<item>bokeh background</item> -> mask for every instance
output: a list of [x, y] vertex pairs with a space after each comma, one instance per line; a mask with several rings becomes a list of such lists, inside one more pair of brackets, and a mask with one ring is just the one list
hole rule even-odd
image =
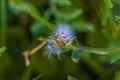
[[[5, 46], [6, 47], [6, 51], [0, 56], [0, 80], [120, 80], [120, 50], [119, 52], [120, 44], [119, 40], [120, 38], [120, 0], [0, 0], [0, 45], [1, 47]], [[80, 52], [80, 59], [79, 63], [74, 63], [76, 62], [72, 61], [71, 56], [72, 52], [71, 51], [66, 55], [62, 56], [60, 61], [56, 56], [55, 56], [50, 59], [46, 58], [48, 57], [43, 56], [43, 48], [29, 58], [31, 62], [30, 66], [26, 68], [24, 58], [22, 53], [26, 50], [30, 50], [37, 46], [37, 45], [41, 43], [41, 42], [37, 40], [39, 37], [48, 38], [48, 37], [52, 32], [50, 28], [53, 24], [54, 25], [60, 23], [66, 23], [70, 25], [76, 33], [76, 37], [80, 44], [84, 46], [101, 49], [101, 48], [105, 49], [110, 48], [112, 48], [112, 50], [108, 50], [109, 54], [105, 55], [96, 54]]]

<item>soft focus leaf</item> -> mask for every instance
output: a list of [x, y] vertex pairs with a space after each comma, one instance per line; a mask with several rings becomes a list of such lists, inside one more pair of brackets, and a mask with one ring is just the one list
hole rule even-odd
[[111, 57], [111, 61], [109, 62], [113, 63], [120, 59], [120, 53], [119, 52], [117, 53], [113, 53]]
[[70, 0], [51, 0], [52, 3], [57, 4], [61, 6], [70, 6], [72, 4]]
[[108, 15], [109, 13], [108, 8], [104, 8], [103, 13], [102, 11], [101, 23], [103, 26], [107, 24], [108, 20]]
[[109, 8], [113, 8], [113, 5], [111, 0], [104, 0], [106, 4], [107, 7]]
[[76, 21], [72, 23], [71, 22], [71, 27], [75, 30], [79, 32], [90, 32], [94, 30], [94, 25], [88, 22], [83, 21], [79, 20], [77, 21]]
[[32, 25], [30, 29], [32, 33], [32, 34], [37, 35], [43, 32], [43, 30], [44, 32], [43, 27], [40, 22], [36, 21], [32, 24]]
[[120, 16], [115, 16], [116, 21], [120, 24]]
[[19, 14], [22, 10], [22, 6], [20, 5], [23, 5], [19, 3], [17, 4], [13, 3], [15, 2], [10, 1], [9, 4], [11, 10], [14, 11], [15, 14]]
[[28, 13], [33, 12], [35, 13], [31, 13], [31, 14], [35, 15], [34, 16], [39, 14], [39, 13], [32, 4], [28, 3], [25, 3], [21, 2], [17, 3], [12, 1], [10, 1], [9, 5], [11, 10], [13, 10], [15, 12], [19, 13], [23, 11], [28, 12]]
[[6, 47], [2, 47], [1, 49], [0, 47], [0, 56], [1, 58], [1, 54], [6, 50]]
[[51, 10], [49, 9], [47, 9], [44, 13], [44, 15], [43, 15], [46, 20], [48, 20], [52, 14]]
[[115, 3], [120, 4], [120, 0], [112, 0], [114, 4]]
[[80, 50], [74, 50], [71, 57], [74, 62], [77, 63], [79, 62], [80, 58]]
[[111, 42], [118, 46], [120, 46], [120, 42], [118, 41], [114, 38], [113, 37], [111, 33], [105, 29], [102, 30], [104, 36], [111, 41], [113, 41]]
[[69, 76], [68, 75], [67, 80], [80, 80], [76, 78], [71, 76]]
[[[58, 11], [56, 15], [58, 19], [66, 21], [70, 21], [76, 19], [77, 18], [83, 13], [82, 9], [70, 9], [68, 10], [62, 11]], [[64, 17], [63, 18], [63, 16], [64, 16]]]

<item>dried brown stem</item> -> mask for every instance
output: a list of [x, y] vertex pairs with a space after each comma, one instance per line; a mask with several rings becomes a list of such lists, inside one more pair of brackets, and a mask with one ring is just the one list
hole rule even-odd
[[28, 66], [30, 65], [30, 62], [28, 58], [29, 58], [29, 56], [33, 55], [35, 53], [45, 45], [48, 40], [47, 38], [46, 40], [45, 40], [40, 44], [36, 47], [30, 51], [26, 50], [27, 51], [23, 52], [23, 54], [25, 61], [25, 65]]
[[48, 40], [47, 38], [46, 40], [45, 40], [40, 44], [36, 47], [30, 51], [29, 56], [33, 55], [35, 53], [45, 45]]

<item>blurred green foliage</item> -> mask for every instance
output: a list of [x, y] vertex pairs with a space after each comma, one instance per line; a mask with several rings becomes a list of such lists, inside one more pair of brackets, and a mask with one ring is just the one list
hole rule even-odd
[[1, 54], [7, 49], [4, 47], [3, 47], [1, 48], [0, 49], [0, 56], [1, 58]]
[[[1, 0], [0, 5], [1, 3], [0, 12], [0, 45], [2, 48], [0, 48], [0, 59], [0, 80], [120, 80], [120, 0]], [[36, 40], [40, 37], [47, 38], [51, 34], [54, 29], [54, 25], [58, 23], [67, 23], [71, 25], [76, 34], [76, 37], [80, 45], [86, 46], [88, 47], [79, 47], [80, 51], [74, 50], [74, 52], [70, 51], [60, 58], [61, 60], [54, 56], [49, 60], [43, 56], [43, 49], [40, 50], [29, 58], [31, 62], [30, 66], [26, 68], [22, 52], [25, 50], [30, 50], [42, 42]], [[78, 63], [74, 63], [77, 59]], [[97, 53], [95, 54], [89, 54], [91, 53]], [[7, 46], [6, 52], [5, 49]], [[5, 47], [2, 47], [4, 45]]]

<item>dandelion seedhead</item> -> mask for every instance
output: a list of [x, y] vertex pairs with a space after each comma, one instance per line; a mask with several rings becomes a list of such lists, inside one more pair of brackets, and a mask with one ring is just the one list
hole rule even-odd
[[[53, 32], [52, 33], [49, 38], [45, 39], [38, 39], [44, 41], [39, 45], [30, 51], [29, 51], [26, 53], [24, 53], [25, 60], [26, 62], [26, 66], [28, 63], [28, 57], [36, 52], [41, 48], [44, 46], [44, 54], [48, 56], [49, 59], [51, 55], [57, 55], [59, 59], [60, 57], [60, 55], [65, 52], [69, 50], [66, 46], [68, 42], [69, 43], [75, 36], [75, 33], [73, 31], [70, 27], [69, 25], [65, 24], [59, 24], [55, 26], [55, 31]], [[27, 57], [26, 55], [27, 53]]]
[[55, 30], [52, 35], [51, 37], [54, 38], [58, 39], [64, 42], [66, 42], [72, 39], [75, 35], [75, 34], [72, 29], [71, 29], [69, 25], [65, 24], [59, 24], [55, 26]]
[[62, 51], [65, 52], [63, 51], [67, 42], [74, 38], [75, 33], [73, 32], [69, 25], [65, 24], [59, 24], [55, 26], [55, 30], [49, 38], [52, 40], [48, 40], [48, 42], [46, 44], [45, 49], [44, 49], [46, 54], [48, 54], [48, 56], [53, 55], [61, 56], [59, 55], [62, 54]]

